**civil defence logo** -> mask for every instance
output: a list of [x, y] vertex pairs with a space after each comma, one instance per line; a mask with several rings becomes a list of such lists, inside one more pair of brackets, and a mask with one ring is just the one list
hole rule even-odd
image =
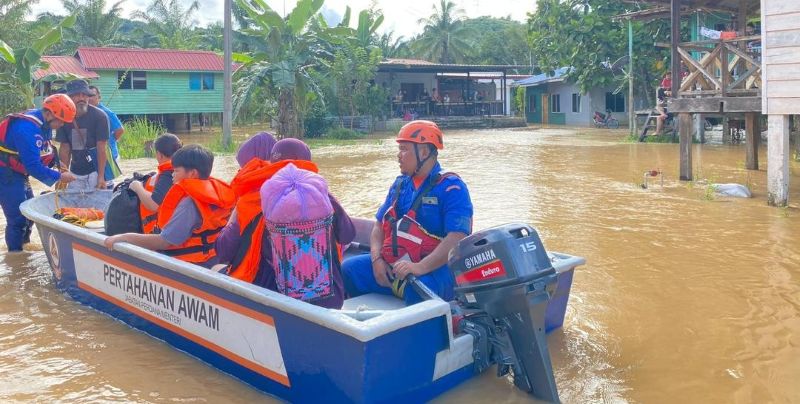
[[60, 255], [57, 242], [54, 233], [50, 233], [48, 239], [48, 248], [50, 252], [51, 264], [52, 270], [54, 275], [56, 279], [60, 281], [62, 278], [62, 271], [60, 265]]

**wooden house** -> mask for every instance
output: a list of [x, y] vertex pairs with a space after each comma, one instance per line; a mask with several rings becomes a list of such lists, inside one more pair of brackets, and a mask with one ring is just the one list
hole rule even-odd
[[[68, 63], [74, 71], [76, 67], [89, 74], [77, 74], [88, 79], [101, 90], [103, 103], [124, 119], [134, 116], [144, 116], [161, 122], [171, 131], [190, 130], [191, 126], [210, 119], [219, 120], [223, 109], [223, 60], [221, 56], [209, 51], [115, 48], [102, 48], [80, 47], [74, 56], [74, 62]], [[59, 66], [51, 62], [48, 73], [57, 73]], [[51, 85], [46, 82], [41, 85], [43, 89]], [[48, 61], [55, 57], [47, 56]]]
[[390, 94], [389, 105], [393, 116], [402, 116], [404, 111], [414, 110], [421, 117], [468, 116], [505, 116], [511, 113], [510, 87], [507, 85], [511, 75], [509, 71], [528, 67], [526, 66], [496, 65], [442, 64], [416, 59], [386, 59], [379, 64], [374, 82], [385, 88]]
[[[759, 126], [761, 114], [768, 115], [767, 191], [769, 204], [784, 206], [788, 203], [789, 161], [789, 115], [800, 114], [800, 1], [776, 0], [624, 0], [629, 3], [652, 4], [653, 8], [620, 16], [625, 18], [646, 19], [669, 17], [671, 21], [671, 69], [673, 77], [682, 77], [682, 63], [688, 70], [688, 77], [672, 81], [672, 97], [668, 103], [668, 110], [679, 115], [680, 149], [680, 179], [692, 181], [692, 121], [694, 115], [711, 114], [744, 119], [746, 136], [746, 169], [758, 170], [758, 150], [761, 134]], [[731, 17], [719, 38], [709, 39], [693, 37], [694, 41], [682, 42], [680, 34], [681, 16], [689, 16], [699, 11], [710, 12]], [[752, 21], [760, 21], [760, 31], [750, 32], [748, 25]]]
[[628, 107], [626, 94], [615, 92], [615, 87], [596, 88], [586, 93], [582, 93], [576, 84], [568, 82], [564, 79], [570, 68], [559, 68], [553, 74], [545, 73], [514, 82], [512, 86], [517, 87], [519, 91], [525, 91], [525, 117], [527, 123], [551, 125], [592, 126], [594, 112], [597, 111], [605, 114], [607, 110], [623, 125], [628, 124]]

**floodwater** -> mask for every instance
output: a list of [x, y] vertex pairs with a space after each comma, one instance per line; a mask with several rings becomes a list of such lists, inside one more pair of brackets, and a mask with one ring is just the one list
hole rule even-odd
[[[444, 168], [460, 173], [470, 188], [475, 208], [476, 229], [512, 221], [530, 222], [539, 230], [547, 249], [583, 256], [588, 260], [576, 273], [565, 324], [548, 338], [562, 402], [693, 402], [711, 403], [800, 402], [800, 211], [795, 207], [783, 209], [766, 206], [766, 157], [762, 146], [761, 171], [744, 171], [744, 146], [696, 146], [694, 150], [696, 177], [710, 181], [748, 183], [755, 192], [752, 200], [715, 197], [704, 181], [678, 182], [678, 145], [623, 143], [621, 134], [594, 131], [586, 134], [560, 129], [447, 132], [442, 160]], [[24, 254], [0, 256], [0, 402], [251, 402], [270, 398], [200, 362], [114, 320], [70, 300], [56, 290], [38, 236]], [[314, 149], [314, 156], [336, 195], [353, 216], [372, 216], [397, 172], [394, 143], [390, 140], [368, 140], [352, 146]], [[489, 371], [436, 399], [440, 402], [523, 402], [529, 398]], [[229, 180], [236, 169], [233, 157], [218, 157], [215, 174]], [[656, 179], [647, 190], [640, 187], [643, 172], [653, 169], [664, 170], [664, 186]], [[792, 163], [791, 201], [800, 202], [799, 164]], [[144, 159], [123, 162], [125, 172], [149, 169], [155, 161]]]

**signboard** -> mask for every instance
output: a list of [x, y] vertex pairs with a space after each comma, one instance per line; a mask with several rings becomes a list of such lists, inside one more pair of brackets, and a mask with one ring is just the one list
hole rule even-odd
[[281, 352], [274, 322], [270, 316], [225, 300], [167, 277], [155, 274], [73, 242], [75, 272], [79, 287], [92, 294], [188, 339], [205, 347], [255, 372], [263, 375], [288, 387], [289, 382]]

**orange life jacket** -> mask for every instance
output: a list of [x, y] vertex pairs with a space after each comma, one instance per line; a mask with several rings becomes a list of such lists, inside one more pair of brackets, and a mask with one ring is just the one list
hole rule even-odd
[[261, 250], [265, 224], [262, 217], [260, 189], [264, 182], [269, 179], [281, 169], [290, 163], [299, 168], [317, 173], [319, 168], [313, 162], [301, 160], [284, 160], [274, 163], [258, 159], [253, 159], [240, 169], [230, 185], [238, 198], [235, 208], [241, 236], [241, 242], [237, 251], [228, 268], [228, 274], [233, 277], [247, 282], [252, 283], [258, 273], [261, 259]]
[[387, 263], [392, 264], [399, 260], [404, 258], [416, 263], [431, 253], [442, 242], [442, 237], [436, 236], [425, 230], [417, 220], [417, 211], [421, 204], [422, 199], [438, 184], [446, 177], [457, 175], [452, 173], [444, 173], [432, 178], [427, 186], [419, 192], [408, 211], [400, 218], [397, 214], [397, 206], [402, 182], [398, 180], [395, 189], [394, 198], [392, 204], [383, 216], [382, 225], [384, 236], [381, 252], [381, 256]]
[[181, 245], [170, 247], [162, 252], [166, 254], [188, 262], [201, 264], [216, 256], [214, 244], [220, 232], [227, 222], [235, 203], [235, 195], [231, 187], [226, 183], [215, 178], [203, 179], [185, 179], [173, 185], [165, 197], [159, 208], [156, 231], [158, 232], [166, 226], [183, 197], [189, 197], [195, 204], [203, 221], [200, 227], [192, 231], [191, 236]]
[[[158, 216], [158, 211], [150, 211], [143, 203], [139, 203], [139, 210], [144, 234], [152, 234], [156, 227], [156, 223]], [[161, 174], [173, 172], [172, 162], [170, 160], [158, 165], [158, 172], [155, 176], [150, 176], [143, 185], [144, 189], [151, 193], [154, 191], [156, 182]]]

